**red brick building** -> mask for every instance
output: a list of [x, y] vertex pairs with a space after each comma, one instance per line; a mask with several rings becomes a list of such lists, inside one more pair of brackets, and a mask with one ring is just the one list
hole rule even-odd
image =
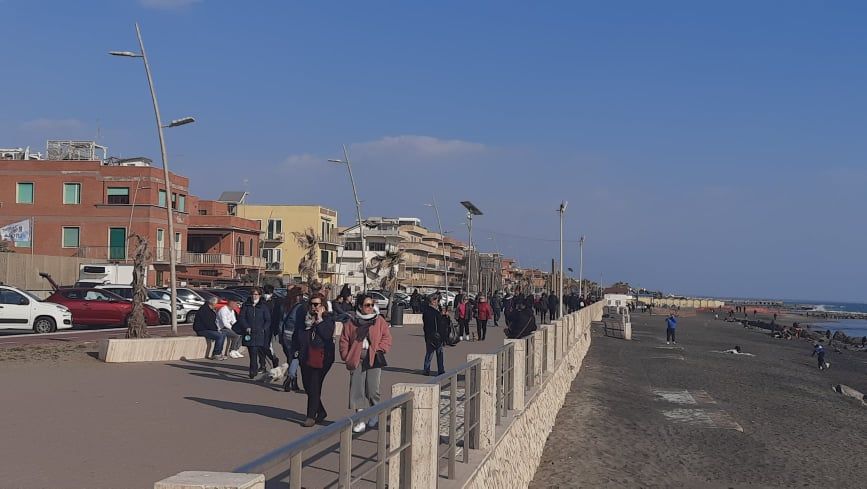
[[[152, 269], [148, 276], [149, 285], [167, 284], [169, 249], [173, 242], [178, 254], [178, 281], [199, 285], [238, 282], [240, 278], [258, 273], [264, 265], [259, 255], [260, 226], [256, 221], [229, 216], [225, 204], [201, 200], [189, 195], [189, 179], [181, 175], [170, 174], [171, 190], [166, 192], [162, 168], [152, 167], [146, 158], [120, 160], [111, 158], [105, 161], [40, 160], [30, 159], [0, 159], [0, 227], [24, 220], [31, 222], [32, 243], [19, 243], [12, 248], [15, 252], [41, 255], [85, 257], [101, 261], [123, 263], [131, 261], [134, 240], [127, 239], [134, 234], [147, 238], [152, 249]], [[174, 240], [168, 236], [165, 207], [168, 201], [174, 210]]]

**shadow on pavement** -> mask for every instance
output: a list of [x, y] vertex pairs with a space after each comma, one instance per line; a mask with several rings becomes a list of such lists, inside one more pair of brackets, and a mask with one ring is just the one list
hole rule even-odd
[[[255, 414], [279, 420], [291, 421], [301, 425], [304, 421], [306, 416], [295, 411], [271, 406], [266, 406], [251, 404], [247, 404], [220, 400], [195, 397], [184, 397], [184, 399], [219, 408], [244, 413]], [[331, 424], [327, 422], [325, 424]]]

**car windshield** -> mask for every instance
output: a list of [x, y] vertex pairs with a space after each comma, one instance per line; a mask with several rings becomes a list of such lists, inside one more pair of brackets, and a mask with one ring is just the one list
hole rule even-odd
[[169, 298], [166, 293], [151, 290], [151, 291], [146, 292], [149, 299], [163, 300], [169, 300]]

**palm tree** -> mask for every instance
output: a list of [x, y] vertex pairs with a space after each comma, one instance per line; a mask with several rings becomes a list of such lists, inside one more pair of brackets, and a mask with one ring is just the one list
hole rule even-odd
[[[371, 266], [369, 270], [375, 273], [377, 277], [381, 277], [380, 282], [380, 288], [385, 291], [388, 291], [389, 304], [391, 304], [395, 290], [398, 288], [401, 279], [398, 271], [405, 262], [405, 256], [403, 251], [398, 250], [396, 251], [386, 251], [384, 255], [377, 255], [371, 259]], [[386, 270], [386, 274], [382, 275], [382, 270]]]
[[318, 240], [315, 231], [310, 226], [302, 232], [293, 231], [292, 233], [298, 245], [304, 252], [298, 264], [299, 272], [309, 285], [319, 280], [318, 254]]
[[127, 324], [127, 328], [126, 338], [143, 338], [148, 337], [147, 326], [144, 316], [144, 308], [143, 304], [147, 301], [147, 294], [144, 282], [146, 270], [151, 257], [148, 247], [148, 241], [137, 234], [131, 234], [130, 239], [134, 238], [138, 241], [133, 254], [133, 306], [131, 316]]

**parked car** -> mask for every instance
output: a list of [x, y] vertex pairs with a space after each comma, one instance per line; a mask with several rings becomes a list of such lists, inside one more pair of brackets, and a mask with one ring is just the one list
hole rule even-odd
[[[212, 293], [207, 290], [201, 289], [192, 289], [207, 302], [210, 297], [217, 297], [216, 309], [218, 310], [223, 307], [227, 305], [228, 302], [226, 298], [220, 296]], [[240, 312], [240, 306], [241, 302], [238, 303], [239, 307], [234, 310], [236, 314]], [[240, 301], [240, 297], [235, 297], [234, 300]]]
[[[178, 303], [180, 307], [178, 309], [178, 321], [192, 323], [198, 310], [204, 303], [204, 301], [187, 301], [182, 298], [180, 292], [178, 292]], [[171, 302], [171, 295], [170, 290], [156, 289], [148, 289], [148, 295], [149, 299], [163, 301], [167, 303]]]
[[[161, 324], [171, 324], [171, 310], [172, 310], [170, 298], [164, 299], [162, 293], [146, 290], [147, 296], [146, 304], [157, 310], [159, 314], [159, 319]], [[107, 290], [129, 301], [133, 300], [133, 285], [105, 284], [96, 286], [93, 288]], [[186, 317], [184, 309], [179, 303], [175, 310], [176, 320], [183, 321]]]
[[24, 290], [10, 286], [0, 286], [0, 329], [13, 329], [32, 330], [36, 333], [49, 333], [61, 329], [67, 329], [72, 327], [72, 314], [67, 306], [50, 302], [44, 302], [34, 295]]
[[[90, 325], [127, 325], [132, 313], [133, 303], [107, 290], [92, 288], [59, 288], [45, 301], [63, 305], [68, 308], [72, 314], [72, 320], [74, 324]], [[158, 311], [147, 304], [143, 304], [145, 320], [148, 326], [155, 326], [160, 324]]]
[[376, 302], [378, 308], [381, 314], [385, 314], [388, 309], [389, 303], [389, 299], [382, 293], [378, 291], [372, 290], [368, 290], [367, 292]]
[[[394, 291], [392, 298], [397, 304], [401, 305], [405, 308], [409, 307], [410, 301], [410, 296], [405, 293], [401, 291]], [[369, 293], [375, 293], [382, 297], [387, 298], [388, 296], [388, 292], [377, 289], [368, 290]], [[379, 303], [380, 301], [379, 297], [377, 297], [378, 307], [382, 308], [383, 306]]]

